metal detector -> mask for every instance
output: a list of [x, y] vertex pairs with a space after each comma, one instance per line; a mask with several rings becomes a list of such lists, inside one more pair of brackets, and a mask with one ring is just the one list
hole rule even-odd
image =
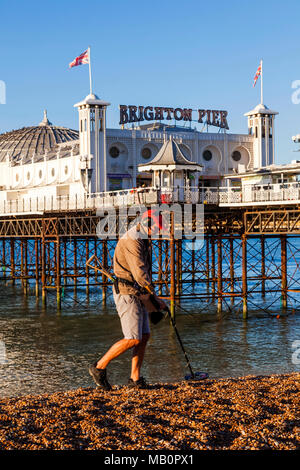
[[[184, 354], [187, 364], [188, 367], [191, 373], [185, 376], [185, 380], [202, 380], [208, 378], [208, 374], [204, 372], [194, 372], [192, 368], [188, 357], [183, 344], [180, 336], [174, 319], [171, 313], [169, 308], [167, 308], [167, 312], [174, 330], [177, 337], [179, 343]], [[152, 303], [154, 304], [158, 301], [155, 299], [153, 295]], [[159, 304], [157, 302], [157, 307], [159, 308]]]
[[[192, 368], [188, 357], [184, 347], [178, 331], [176, 325], [174, 318], [173, 318], [169, 308], [167, 306], [167, 312], [176, 335], [181, 348], [184, 354], [188, 367], [191, 373], [185, 376], [185, 380], [202, 380], [208, 378], [208, 374], [204, 372], [194, 372]], [[110, 272], [103, 268], [98, 258], [97, 258], [95, 254], [86, 262], [87, 266], [102, 273], [110, 279], [114, 284], [115, 280]], [[159, 304], [154, 295], [150, 295], [151, 301], [153, 305], [157, 308], [158, 312], [161, 310]], [[93, 260], [97, 263], [95, 265], [91, 264]]]

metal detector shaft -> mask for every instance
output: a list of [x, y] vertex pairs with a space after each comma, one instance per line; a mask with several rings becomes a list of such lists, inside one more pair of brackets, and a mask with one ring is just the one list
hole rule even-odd
[[195, 376], [195, 375], [192, 369], [191, 365], [184, 347], [177, 329], [176, 324], [173, 318], [169, 309], [168, 307], [167, 311], [171, 321], [171, 323], [173, 327], [180, 345], [183, 352], [189, 369], [193, 379]]

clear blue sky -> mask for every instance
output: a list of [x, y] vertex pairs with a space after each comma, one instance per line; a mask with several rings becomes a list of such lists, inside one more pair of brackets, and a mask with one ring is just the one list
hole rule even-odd
[[44, 107], [48, 110], [48, 117], [54, 124], [78, 129], [77, 112], [72, 105], [89, 94], [88, 65], [68, 69], [69, 62], [91, 45], [94, 89], [98, 96], [112, 103], [108, 113], [108, 127], [118, 127], [118, 104], [127, 104], [222, 109], [228, 110], [230, 133], [247, 133], [247, 121], [243, 114], [260, 102], [260, 82], [253, 88], [253, 78], [262, 57], [264, 68], [264, 104], [280, 113], [276, 118], [276, 163], [285, 163], [300, 157], [290, 136], [300, 133], [300, 106], [292, 103], [292, 82], [300, 79], [300, 0], [233, 0], [208, 2], [199, 0], [159, 0], [144, 1], [98, 0], [81, 2], [77, 0], [28, 1], [0, 0], [0, 80], [5, 81], [7, 89], [7, 103], [0, 106], [0, 132], [36, 124], [41, 121]]

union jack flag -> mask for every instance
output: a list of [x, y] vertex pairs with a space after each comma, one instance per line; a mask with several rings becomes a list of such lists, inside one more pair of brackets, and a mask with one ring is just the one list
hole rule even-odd
[[89, 64], [89, 50], [87, 50], [81, 54], [77, 57], [69, 64], [69, 68], [83, 64]]
[[256, 72], [254, 79], [253, 87], [255, 86], [258, 78], [261, 74], [261, 64], [260, 64]]

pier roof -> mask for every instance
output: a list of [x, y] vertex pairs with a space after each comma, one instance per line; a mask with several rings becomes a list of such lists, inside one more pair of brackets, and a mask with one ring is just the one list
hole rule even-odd
[[244, 114], [244, 116], [250, 116], [258, 114], [273, 115], [277, 115], [278, 113], [278, 112], [271, 110], [265, 105], [261, 103], [260, 103], [252, 110]]
[[13, 130], [0, 135], [0, 163], [8, 156], [14, 160], [30, 158], [34, 155], [40, 155], [52, 150], [60, 144], [65, 144], [79, 139], [79, 135], [78, 131], [63, 127], [53, 125], [48, 119], [46, 111], [44, 111], [44, 117], [38, 126], [24, 127], [17, 130]]
[[140, 171], [145, 171], [153, 169], [160, 169], [166, 167], [170, 169], [188, 169], [196, 171], [196, 170], [200, 171], [202, 168], [202, 166], [195, 162], [189, 160], [185, 157], [178, 144], [171, 138], [166, 140], [157, 154], [154, 159], [146, 164], [142, 164], [138, 165]]
[[224, 179], [230, 179], [246, 177], [253, 176], [271, 174], [288, 174], [286, 173], [295, 174], [300, 174], [300, 161], [292, 161], [291, 163], [279, 165], [274, 164], [268, 166], [255, 169], [249, 171], [232, 174], [228, 174], [224, 175]]

